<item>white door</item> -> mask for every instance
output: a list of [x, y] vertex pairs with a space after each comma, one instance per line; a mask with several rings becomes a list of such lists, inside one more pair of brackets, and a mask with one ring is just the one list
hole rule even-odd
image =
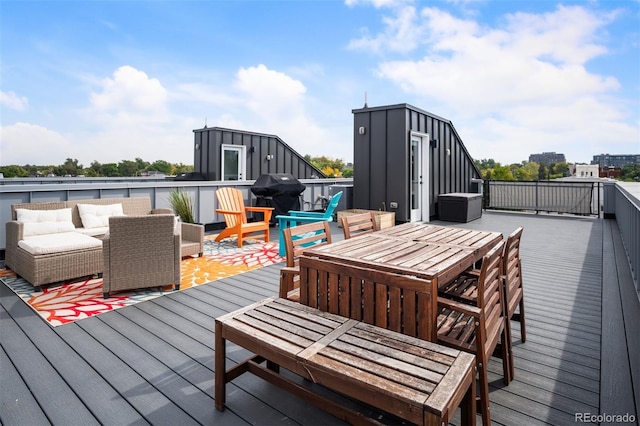
[[410, 132], [410, 214], [410, 222], [429, 222], [429, 171], [429, 135], [417, 132]]
[[223, 181], [230, 181], [245, 180], [246, 164], [246, 147], [239, 145], [226, 145], [222, 144], [221, 167], [221, 176]]

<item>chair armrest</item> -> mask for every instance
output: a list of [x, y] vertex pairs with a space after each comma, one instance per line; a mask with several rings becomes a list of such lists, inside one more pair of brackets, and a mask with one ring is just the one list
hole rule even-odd
[[155, 208], [157, 209], [152, 209], [150, 212], [150, 214], [174, 214], [173, 210], [168, 208]]
[[189, 241], [194, 241], [198, 242], [202, 244], [204, 241], [204, 227], [203, 225], [187, 223], [185, 222], [181, 222], [181, 228], [182, 238]]
[[470, 305], [445, 298], [437, 297], [438, 308], [444, 307], [463, 314], [477, 318], [480, 318], [482, 312], [480, 308]]
[[325, 214], [326, 213], [314, 212], [294, 211], [290, 211], [287, 213], [291, 216], [302, 217], [323, 218]]
[[246, 212], [247, 211], [256, 212], [261, 212], [265, 213], [268, 211], [272, 211], [276, 208], [270, 207], [245, 207]]
[[103, 271], [102, 275], [103, 281], [103, 288], [109, 288], [110, 282], [111, 284], [110, 277], [110, 237], [108, 233], [103, 237], [102, 242], [103, 264]]
[[299, 267], [283, 267], [280, 271], [280, 278], [279, 297], [283, 298], [287, 298], [289, 292], [295, 289], [300, 286], [295, 284], [297, 280], [296, 279], [300, 274]]
[[6, 223], [6, 247], [13, 246], [17, 246], [18, 241], [23, 240], [24, 225], [22, 222], [16, 221], [10, 221]]
[[292, 267], [288, 267], [286, 266], [280, 269], [282, 275], [299, 275], [300, 273], [300, 271], [299, 267], [296, 266]]
[[263, 218], [263, 222], [270, 222], [272, 214], [275, 209], [276, 208], [270, 207], [245, 207], [245, 210], [251, 212], [256, 212], [264, 214]]
[[287, 216], [279, 215], [275, 217], [280, 221], [287, 221], [294, 222], [309, 223], [321, 221], [325, 221], [332, 222], [332, 218], [315, 217], [293, 216]]
[[23, 229], [24, 227], [22, 222], [14, 221], [10, 221], [6, 223], [5, 230], [6, 230], [5, 253], [5, 264], [13, 269], [16, 268], [18, 243], [23, 237]]
[[215, 209], [216, 213], [221, 214], [229, 214], [238, 215], [238, 216], [242, 215], [242, 212], [240, 211], [225, 210], [221, 209]]

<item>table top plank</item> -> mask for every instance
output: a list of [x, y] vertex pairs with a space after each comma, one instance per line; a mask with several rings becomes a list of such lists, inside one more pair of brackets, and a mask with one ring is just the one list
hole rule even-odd
[[406, 223], [379, 231], [315, 248], [304, 250], [305, 255], [351, 265], [375, 268], [382, 271], [413, 275], [434, 281], [437, 286], [442, 286], [449, 282], [478, 260], [503, 238], [501, 233], [472, 230], [419, 223]]

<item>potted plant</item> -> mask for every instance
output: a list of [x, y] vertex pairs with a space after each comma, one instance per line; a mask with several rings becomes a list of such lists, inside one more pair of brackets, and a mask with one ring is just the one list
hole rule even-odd
[[189, 223], [195, 223], [194, 214], [194, 210], [193, 201], [190, 195], [180, 189], [173, 188], [169, 195], [169, 201], [174, 211], [179, 217], [182, 222]]

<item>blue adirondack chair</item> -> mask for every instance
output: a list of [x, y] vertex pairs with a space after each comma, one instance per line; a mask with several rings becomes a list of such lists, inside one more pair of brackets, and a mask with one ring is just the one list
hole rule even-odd
[[287, 215], [279, 215], [275, 217], [278, 221], [279, 233], [279, 255], [283, 257], [286, 255], [285, 250], [283, 231], [286, 228], [296, 226], [299, 224], [321, 221], [333, 222], [333, 215], [335, 210], [342, 195], [342, 191], [340, 191], [331, 198], [327, 207], [323, 213], [317, 212], [295, 211], [289, 211]]

